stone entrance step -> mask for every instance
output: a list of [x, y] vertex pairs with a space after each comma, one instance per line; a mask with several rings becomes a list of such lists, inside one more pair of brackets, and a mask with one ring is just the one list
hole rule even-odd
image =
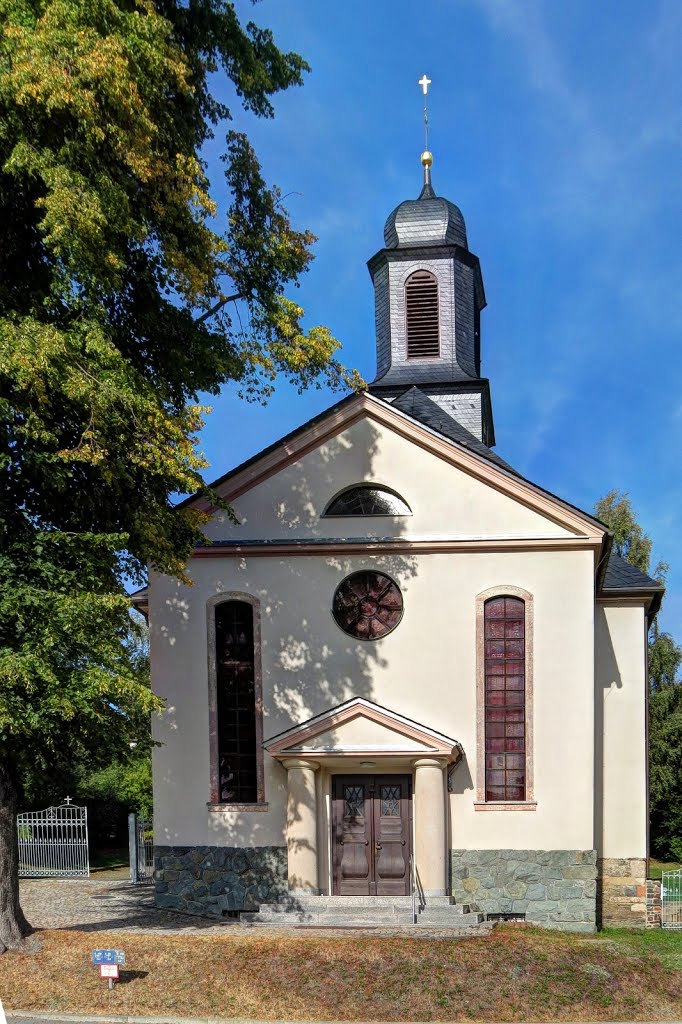
[[483, 921], [483, 914], [471, 912], [468, 905], [455, 903], [447, 896], [427, 898], [421, 902], [417, 899], [414, 904], [415, 920], [411, 896], [395, 897], [302, 896], [284, 898], [274, 903], [263, 904], [258, 912], [241, 912], [239, 921], [246, 926], [288, 927], [305, 925], [318, 927], [399, 928], [429, 927], [463, 929], [480, 925]]

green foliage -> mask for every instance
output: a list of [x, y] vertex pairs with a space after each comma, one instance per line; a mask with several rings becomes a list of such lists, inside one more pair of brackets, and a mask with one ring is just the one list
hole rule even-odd
[[682, 861], [682, 683], [661, 685], [650, 695], [649, 716], [651, 838], [653, 851], [659, 857]]
[[[650, 828], [652, 850], [659, 857], [682, 860], [682, 682], [678, 674], [682, 660], [682, 649], [669, 633], [661, 632], [655, 620], [651, 625], [648, 641], [649, 682], [650, 686], [649, 715]], [[652, 541], [636, 520], [628, 495], [614, 490], [610, 492], [595, 505], [595, 514], [614, 532], [614, 547], [617, 553], [627, 561], [664, 583], [669, 566], [661, 561], [652, 571], [650, 567]]]
[[153, 814], [152, 797], [152, 779], [151, 758], [147, 756], [133, 759], [128, 763], [116, 762], [83, 778], [77, 794], [82, 801], [95, 800], [106, 800], [123, 804], [127, 812], [138, 811], [147, 819], [151, 819]]
[[652, 541], [644, 532], [634, 516], [628, 494], [612, 490], [595, 504], [595, 516], [606, 524], [613, 533], [614, 537], [613, 543], [615, 552], [628, 562], [645, 572], [649, 572], [649, 566], [652, 547]]
[[[335, 387], [359, 387], [362, 381], [337, 361], [338, 342], [325, 327], [303, 328], [303, 310], [283, 294], [309, 266], [313, 235], [293, 228], [278, 189], [267, 185], [239, 117], [272, 117], [272, 96], [301, 82], [308, 66], [298, 54], [280, 52], [268, 30], [240, 21], [232, 2], [220, 0], [0, 0], [0, 781], [11, 796], [21, 782], [33, 792], [77, 763], [88, 770], [121, 757], [129, 742], [149, 734], [149, 716], [158, 706], [135, 654], [122, 578], [142, 579], [148, 565], [179, 577], [206, 518], [191, 507], [173, 508], [172, 494], [202, 490], [205, 461], [196, 443], [205, 410], [197, 397], [235, 379], [249, 398], [266, 398], [278, 373], [304, 388], [322, 377]], [[230, 198], [223, 210], [215, 203], [201, 151], [205, 142], [225, 126], [224, 172]], [[213, 93], [217, 72], [228, 78], [242, 108], [230, 111]]]

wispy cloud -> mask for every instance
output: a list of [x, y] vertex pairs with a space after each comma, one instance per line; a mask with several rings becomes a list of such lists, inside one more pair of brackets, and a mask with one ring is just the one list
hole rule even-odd
[[[651, 214], [656, 199], [642, 161], [650, 150], [665, 143], [682, 143], [682, 110], [665, 99], [672, 90], [655, 90], [655, 77], [666, 74], [666, 66], [679, 68], [682, 8], [679, 3], [661, 2], [649, 34], [639, 43], [643, 52], [641, 80], [622, 101], [629, 108], [614, 113], [585, 82], [593, 79], [577, 64], [571, 65], [563, 55], [561, 40], [556, 38], [549, 25], [550, 6], [526, 0], [473, 0], [495, 32], [515, 44], [517, 57], [525, 73], [527, 86], [537, 94], [543, 116], [543, 153], [550, 158], [553, 180], [546, 194], [551, 205], [543, 205], [542, 214], [552, 216], [566, 232], [594, 231], [596, 224], [626, 235]], [[654, 92], [658, 103], [649, 99]]]

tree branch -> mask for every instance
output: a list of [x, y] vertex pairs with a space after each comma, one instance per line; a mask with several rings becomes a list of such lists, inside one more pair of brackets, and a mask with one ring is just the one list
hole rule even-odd
[[233, 295], [223, 298], [207, 311], [194, 321], [197, 325], [205, 321], [214, 315], [229, 302], [236, 301], [245, 297], [242, 293], [235, 293]]

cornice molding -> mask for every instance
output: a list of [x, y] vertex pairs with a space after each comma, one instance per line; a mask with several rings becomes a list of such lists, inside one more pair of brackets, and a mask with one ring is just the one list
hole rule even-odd
[[196, 547], [192, 558], [269, 557], [285, 555], [289, 557], [361, 554], [433, 554], [512, 551], [554, 551], [599, 550], [600, 542], [594, 538], [582, 537], [553, 538], [500, 538], [436, 540], [410, 540], [404, 537], [393, 540], [378, 540], [366, 539], [287, 542], [237, 542], [223, 545], [218, 544]]

